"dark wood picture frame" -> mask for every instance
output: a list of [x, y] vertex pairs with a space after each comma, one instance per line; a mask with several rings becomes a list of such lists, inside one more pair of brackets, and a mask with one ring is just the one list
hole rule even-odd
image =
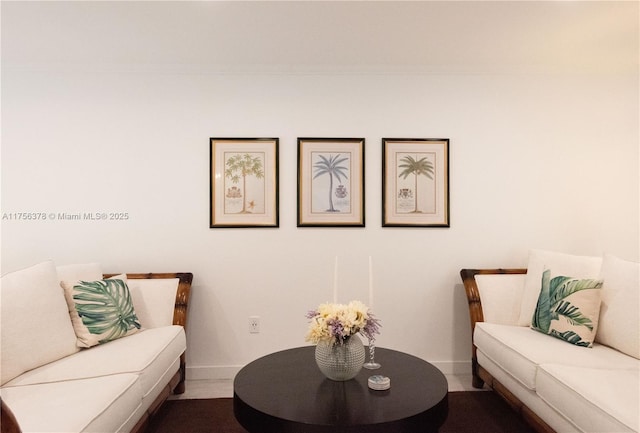
[[298, 162], [297, 172], [298, 184], [297, 227], [365, 227], [365, 190], [364, 177], [365, 167], [364, 162], [365, 138], [312, 138], [302, 137], [297, 140]]
[[383, 164], [382, 187], [382, 227], [450, 227], [449, 170], [449, 139], [413, 138], [382, 138], [382, 160]]
[[212, 137], [210, 141], [210, 228], [275, 227], [279, 227], [279, 138], [222, 138]]

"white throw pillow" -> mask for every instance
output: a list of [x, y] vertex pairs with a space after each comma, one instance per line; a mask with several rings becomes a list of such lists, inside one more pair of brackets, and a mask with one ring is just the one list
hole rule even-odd
[[525, 279], [524, 290], [520, 312], [520, 317], [518, 323], [521, 326], [530, 326], [532, 317], [536, 307], [537, 302], [541, 289], [542, 276], [545, 269], [552, 269], [555, 275], [566, 275], [578, 279], [595, 279], [599, 277], [602, 261], [602, 257], [580, 256], [563, 253], [540, 250], [531, 250]]
[[108, 279], [102, 279], [94, 281], [81, 281], [69, 282], [63, 281], [61, 284], [63, 288], [68, 310], [79, 347], [88, 348], [130, 335], [140, 330], [141, 326], [135, 311], [127, 283], [126, 275], [122, 274]]
[[175, 307], [176, 295], [179, 283], [179, 278], [163, 279], [157, 279], [130, 279], [127, 281], [136, 314], [143, 328], [153, 328], [172, 325]]
[[517, 325], [521, 306], [525, 275], [521, 274], [477, 274], [475, 278], [480, 296], [484, 321], [491, 323], [510, 325]]
[[552, 270], [545, 270], [541, 284], [542, 288], [532, 320], [532, 329], [542, 332], [576, 345], [586, 347], [592, 347], [598, 326], [601, 298], [602, 279], [576, 279], [565, 276], [552, 276]]
[[77, 352], [76, 337], [69, 316], [62, 289], [59, 284], [56, 268], [52, 261], [48, 261], [2, 276], [0, 297], [1, 321], [1, 383], [3, 384], [27, 371]]
[[623, 260], [609, 254], [604, 255], [600, 278], [604, 280], [602, 292], [602, 300], [599, 329], [596, 335], [596, 342], [607, 345], [635, 358], [640, 359], [640, 263]]

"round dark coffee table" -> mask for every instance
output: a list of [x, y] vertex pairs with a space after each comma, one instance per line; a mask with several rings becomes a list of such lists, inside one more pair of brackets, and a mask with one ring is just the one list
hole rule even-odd
[[[383, 365], [379, 370], [362, 369], [355, 379], [343, 382], [330, 381], [319, 370], [315, 362], [313, 345], [274, 353], [258, 359], [245, 366], [236, 376], [234, 382], [234, 414], [239, 423], [251, 433], [314, 433], [318, 432], [345, 433], [403, 433], [436, 432], [446, 419], [448, 411], [448, 385], [445, 377], [437, 368], [422, 359], [397, 351], [376, 347], [376, 360]], [[368, 377], [377, 374], [388, 376], [391, 381], [391, 389], [384, 391], [373, 391], [368, 388]]]

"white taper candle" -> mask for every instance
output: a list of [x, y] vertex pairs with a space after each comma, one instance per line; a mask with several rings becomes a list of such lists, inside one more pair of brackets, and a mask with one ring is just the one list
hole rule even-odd
[[334, 269], [333, 293], [333, 303], [337, 303], [338, 293], [338, 256], [335, 256]]
[[373, 277], [372, 262], [372, 258], [373, 257], [369, 256], [369, 305], [368, 305], [370, 309], [373, 308]]

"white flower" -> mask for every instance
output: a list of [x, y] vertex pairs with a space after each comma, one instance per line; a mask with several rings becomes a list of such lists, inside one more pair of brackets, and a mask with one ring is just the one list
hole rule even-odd
[[342, 343], [344, 339], [360, 332], [364, 332], [364, 334], [369, 336], [373, 333], [378, 333], [378, 321], [370, 314], [367, 306], [359, 301], [351, 301], [348, 305], [340, 304], [332, 304], [326, 303], [322, 304], [315, 310], [308, 313], [307, 316], [310, 320], [309, 328], [305, 340], [316, 344], [320, 341], [329, 341], [335, 343]]

